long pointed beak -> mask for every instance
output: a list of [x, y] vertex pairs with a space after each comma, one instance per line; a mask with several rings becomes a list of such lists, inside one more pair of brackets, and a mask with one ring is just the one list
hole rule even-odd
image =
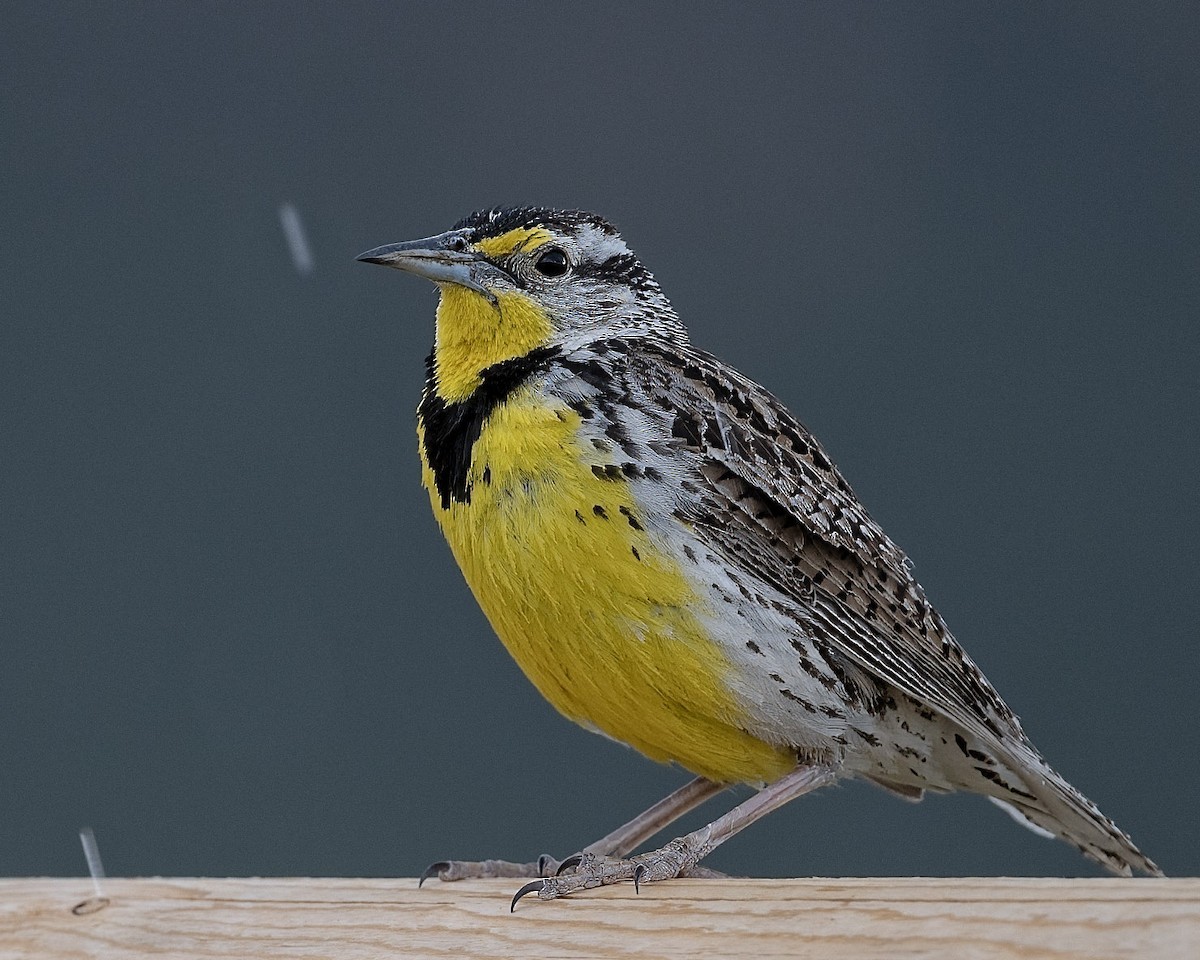
[[464, 231], [450, 231], [433, 237], [381, 246], [359, 255], [356, 260], [392, 267], [440, 283], [452, 283], [480, 292], [490, 299], [494, 299], [488, 288], [483, 285], [481, 278], [495, 268], [480, 254], [469, 249]]

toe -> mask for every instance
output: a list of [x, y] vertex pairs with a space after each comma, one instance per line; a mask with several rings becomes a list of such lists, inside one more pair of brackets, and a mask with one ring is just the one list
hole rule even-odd
[[553, 858], [543, 857], [536, 862], [526, 863], [518, 863], [501, 860], [465, 861], [438, 861], [426, 868], [419, 881], [419, 885], [436, 875], [440, 880], [448, 882], [466, 879], [491, 878], [503, 877], [508, 878], [534, 877], [539, 876], [545, 859], [550, 864], [556, 863]]
[[510, 913], [515, 912], [515, 908], [519, 900], [529, 893], [538, 892], [540, 897], [546, 885], [550, 881], [543, 879], [539, 879], [530, 882], [521, 887], [514, 896], [510, 904]]
[[450, 869], [450, 863], [447, 861], [438, 861], [429, 865], [420, 876], [418, 883], [419, 888], [423, 885], [425, 881], [435, 876], [441, 875]]
[[555, 876], [561, 875], [566, 871], [573, 868], [577, 868], [581, 863], [583, 858], [581, 854], [576, 854], [567, 858], [559, 864], [555, 872]]

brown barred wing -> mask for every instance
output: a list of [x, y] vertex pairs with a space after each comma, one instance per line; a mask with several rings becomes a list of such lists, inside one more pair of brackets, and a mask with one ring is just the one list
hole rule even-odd
[[680, 447], [698, 456], [699, 474], [691, 479], [695, 494], [680, 501], [680, 518], [693, 525], [715, 552], [792, 597], [810, 615], [815, 636], [880, 679], [967, 727], [997, 737], [1024, 739], [1016, 717], [958, 645], [912, 575], [904, 554], [870, 517], [812, 434], [764, 389], [705, 353], [675, 346], [670, 349], [645, 348], [630, 358], [631, 372], [653, 395], [664, 365], [672, 367], [671, 395], [645, 398], [669, 406], [673, 436]]
[[[842, 656], [867, 675], [860, 686], [865, 708], [881, 707], [867, 702], [875, 678], [959, 725], [968, 738], [955, 738], [979, 779], [963, 787], [994, 796], [1036, 826], [1051, 831], [1114, 872], [1161, 873], [1097, 807], [1050, 768], [1022, 732], [1019, 721], [949, 632], [913, 577], [905, 557], [867, 513], [813, 436], [768, 392], [710, 356], [680, 345], [660, 348], [647, 344], [613, 372], [628, 378], [625, 390], [661, 414], [683, 463], [695, 464], [694, 473], [683, 477], [676, 513], [717, 556], [768, 584], [796, 603], [796, 612], [832, 665]], [[1010, 771], [1018, 782], [1009, 782], [1002, 771]]]

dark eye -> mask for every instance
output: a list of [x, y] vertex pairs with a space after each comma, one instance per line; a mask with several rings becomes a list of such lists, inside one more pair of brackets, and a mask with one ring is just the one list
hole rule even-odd
[[567, 273], [570, 265], [566, 253], [557, 247], [545, 251], [539, 255], [534, 265], [536, 270], [545, 277], [552, 278], [560, 277]]

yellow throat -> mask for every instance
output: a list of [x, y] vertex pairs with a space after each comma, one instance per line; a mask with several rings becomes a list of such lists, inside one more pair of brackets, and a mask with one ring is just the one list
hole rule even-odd
[[[519, 293], [502, 293], [495, 304], [470, 290], [444, 283], [438, 311], [434, 361], [417, 422], [424, 478], [437, 520], [474, 595], [505, 646], [538, 690], [566, 717], [629, 744], [655, 760], [676, 762], [696, 773], [722, 782], [769, 782], [795, 766], [794, 752], [749, 736], [739, 725], [739, 710], [724, 682], [730, 665], [701, 623], [697, 593], [642, 511], [625, 479], [602, 471], [604, 455], [581, 438], [581, 418], [573, 409], [539, 390], [539, 367], [553, 355], [545, 346], [554, 326], [536, 303]], [[496, 401], [493, 372], [499, 367], [531, 374]]]

